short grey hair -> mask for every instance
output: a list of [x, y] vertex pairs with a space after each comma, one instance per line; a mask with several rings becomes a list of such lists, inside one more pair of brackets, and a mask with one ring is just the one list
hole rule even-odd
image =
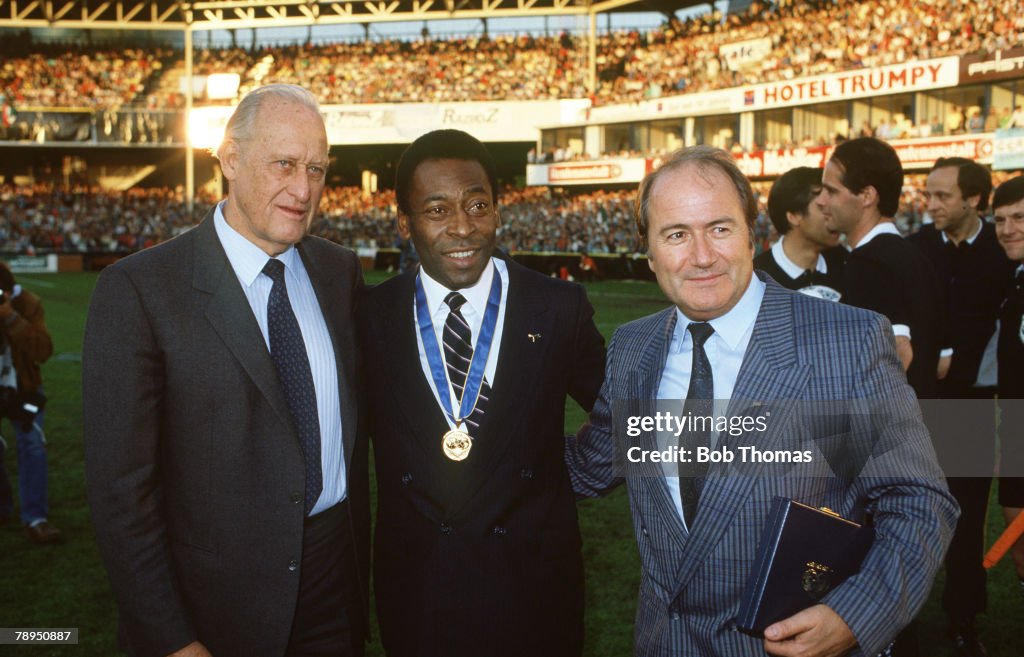
[[243, 141], [251, 139], [255, 136], [255, 123], [260, 108], [269, 100], [274, 99], [299, 104], [307, 107], [320, 115], [320, 108], [316, 96], [308, 90], [300, 86], [289, 84], [271, 84], [256, 88], [245, 95], [227, 122], [223, 139], [215, 154], [219, 157], [221, 150], [227, 141]]
[[754, 224], [758, 215], [757, 199], [749, 181], [739, 168], [731, 154], [721, 149], [705, 145], [698, 145], [681, 149], [671, 154], [661, 166], [643, 179], [639, 188], [635, 209], [637, 229], [643, 245], [647, 246], [648, 240], [649, 212], [650, 200], [655, 183], [664, 174], [687, 165], [696, 165], [701, 172], [711, 169], [716, 169], [727, 177], [736, 189], [744, 214], [744, 218], [753, 243]]

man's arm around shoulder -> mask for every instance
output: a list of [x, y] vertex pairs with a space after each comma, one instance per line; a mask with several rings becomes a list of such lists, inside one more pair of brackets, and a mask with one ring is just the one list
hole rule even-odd
[[579, 285], [574, 286], [577, 297], [577, 304], [575, 335], [573, 341], [575, 348], [575, 354], [568, 392], [587, 413], [592, 410], [604, 380], [606, 353], [604, 339], [597, 328], [594, 319], [594, 310], [583, 287]]
[[606, 494], [624, 480], [616, 464], [616, 448], [613, 424], [612, 402], [616, 338], [620, 335], [617, 330], [608, 346], [604, 380], [588, 420], [575, 434], [566, 437], [565, 459], [574, 491], [578, 497], [592, 497]]

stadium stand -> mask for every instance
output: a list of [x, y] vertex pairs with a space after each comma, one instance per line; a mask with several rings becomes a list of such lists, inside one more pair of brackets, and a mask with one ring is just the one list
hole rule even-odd
[[[685, 20], [673, 19], [654, 31], [616, 31], [600, 34], [597, 41], [598, 86], [592, 99], [599, 104], [628, 102], [650, 98], [951, 55], [996, 52], [1024, 41], [1024, 21], [1012, 0], [979, 0], [967, 3], [932, 0], [817, 0], [810, 2], [752, 3], [746, 11], [723, 16], [717, 12]], [[197, 50], [194, 67], [195, 74], [236, 73], [241, 76], [240, 94], [255, 85], [286, 81], [310, 88], [323, 103], [359, 104], [364, 103], [586, 98], [586, 37], [564, 34], [447, 38], [427, 37], [411, 41], [387, 40], [280, 46], [250, 52], [240, 48]], [[113, 107], [136, 99], [155, 109], [182, 107], [179, 80], [184, 72], [181, 53], [151, 50], [43, 52], [36, 45], [31, 55], [11, 53], [0, 69], [0, 91], [20, 105]], [[771, 45], [755, 67], [732, 66], [723, 49], [729, 43], [764, 39]], [[151, 94], [138, 99], [152, 76], [158, 79]]]
[[[130, 253], [170, 238], [197, 224], [216, 199], [201, 194], [192, 213], [187, 212], [182, 188], [133, 189], [122, 193], [82, 188], [66, 190], [46, 185], [23, 187], [0, 184], [0, 250], [10, 253], [81, 252]], [[634, 254], [638, 249], [633, 214], [636, 189], [572, 191], [542, 187], [519, 189], [508, 186], [501, 191], [502, 226], [499, 230], [499, 244], [507, 250], [520, 253], [555, 253]], [[319, 214], [311, 229], [314, 234], [355, 249], [386, 249], [400, 246], [395, 229], [396, 203], [392, 189], [368, 195], [356, 187], [332, 187], [325, 190]], [[924, 176], [908, 176], [896, 221], [904, 235], [918, 230], [925, 219]], [[755, 240], [759, 249], [768, 248], [777, 237], [764, 207], [771, 181], [759, 181], [752, 184], [759, 197], [759, 215], [755, 225]], [[994, 173], [996, 185], [1011, 177], [1005, 172]]]
[[20, 108], [86, 107], [94, 109], [114, 109], [136, 100], [145, 90], [148, 83], [162, 71], [164, 59], [179, 56], [169, 49], [134, 49], [117, 50], [35, 46], [30, 54], [11, 52], [9, 48], [3, 48], [3, 63], [0, 67], [0, 89], [8, 101]]

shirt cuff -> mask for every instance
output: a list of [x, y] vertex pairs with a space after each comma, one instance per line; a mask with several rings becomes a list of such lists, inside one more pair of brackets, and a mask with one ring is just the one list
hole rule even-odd
[[900, 336], [905, 337], [910, 340], [911, 338], [910, 326], [903, 324], [894, 324], [892, 327], [894, 335], [898, 337]]
[[954, 353], [954, 348], [947, 348], [940, 351], [940, 358], [945, 358], [952, 357]]

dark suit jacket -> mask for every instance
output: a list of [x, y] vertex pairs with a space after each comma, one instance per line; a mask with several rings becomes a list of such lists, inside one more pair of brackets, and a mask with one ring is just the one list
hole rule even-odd
[[[890, 324], [878, 314], [789, 292], [769, 279], [727, 411], [733, 417], [765, 415], [768, 430], [718, 438], [737, 455], [733, 463], [712, 465], [702, 490], [692, 531], [686, 531], [659, 465], [627, 464], [628, 448], [656, 449], [656, 437], [649, 431], [631, 439], [625, 431], [628, 415], [649, 415], [661, 381], [677, 317], [675, 307], [626, 324], [616, 331], [609, 347], [605, 382], [589, 421], [566, 448], [573, 484], [581, 495], [599, 495], [624, 481], [629, 490], [634, 527], [643, 569], [635, 625], [635, 655], [642, 657], [706, 655], [741, 657], [763, 654], [762, 640], [736, 631], [735, 622], [745, 584], [756, 565], [757, 547], [773, 497], [779, 494], [813, 506], [826, 506], [845, 517], [860, 521], [872, 514], [877, 537], [859, 572], [822, 599], [847, 623], [861, 646], [853, 654], [877, 655], [916, 614], [924, 602], [957, 520], [957, 509], [938, 468], [915, 399], [896, 356]], [[801, 464], [742, 462], [742, 447], [764, 450], [809, 451], [813, 460]]]
[[923, 226], [920, 231], [907, 237], [907, 241], [919, 248], [930, 262], [938, 276], [944, 296], [947, 314], [945, 343], [953, 348], [954, 352], [947, 377], [938, 384], [944, 396], [959, 397], [969, 393], [977, 379], [985, 350], [995, 331], [999, 309], [1005, 295], [1006, 281], [1012, 278], [1015, 267], [997, 241], [993, 224], [983, 223], [980, 232], [972, 244], [962, 243], [958, 249], [943, 241], [941, 232], [932, 225]]
[[[378, 504], [374, 559], [374, 584], [382, 639], [389, 656], [444, 657], [579, 655], [582, 647], [583, 578], [575, 501], [564, 463], [564, 408], [567, 394], [589, 411], [599, 391], [604, 363], [604, 343], [592, 320], [593, 310], [582, 287], [548, 278], [508, 261], [510, 281], [498, 365], [488, 409], [469, 457], [459, 464], [448, 460], [441, 451], [441, 438], [449, 428], [419, 362], [413, 304], [416, 272], [406, 273], [368, 291], [359, 311], [360, 340], [368, 367], [367, 394], [377, 476]], [[527, 334], [541, 335], [533, 342]]]
[[[132, 656], [164, 656], [198, 638], [215, 656], [281, 657], [288, 641], [299, 583], [303, 535], [304, 461], [270, 354], [246, 298], [216, 235], [211, 213], [200, 226], [173, 240], [127, 258], [103, 270], [93, 296], [84, 340], [84, 428], [87, 486], [98, 544], [120, 608], [120, 641]], [[310, 236], [298, 245], [332, 338], [338, 367], [351, 525], [364, 585], [367, 577], [368, 536], [367, 447], [360, 433], [355, 392], [356, 366], [352, 308], [362, 272], [352, 251]]]

